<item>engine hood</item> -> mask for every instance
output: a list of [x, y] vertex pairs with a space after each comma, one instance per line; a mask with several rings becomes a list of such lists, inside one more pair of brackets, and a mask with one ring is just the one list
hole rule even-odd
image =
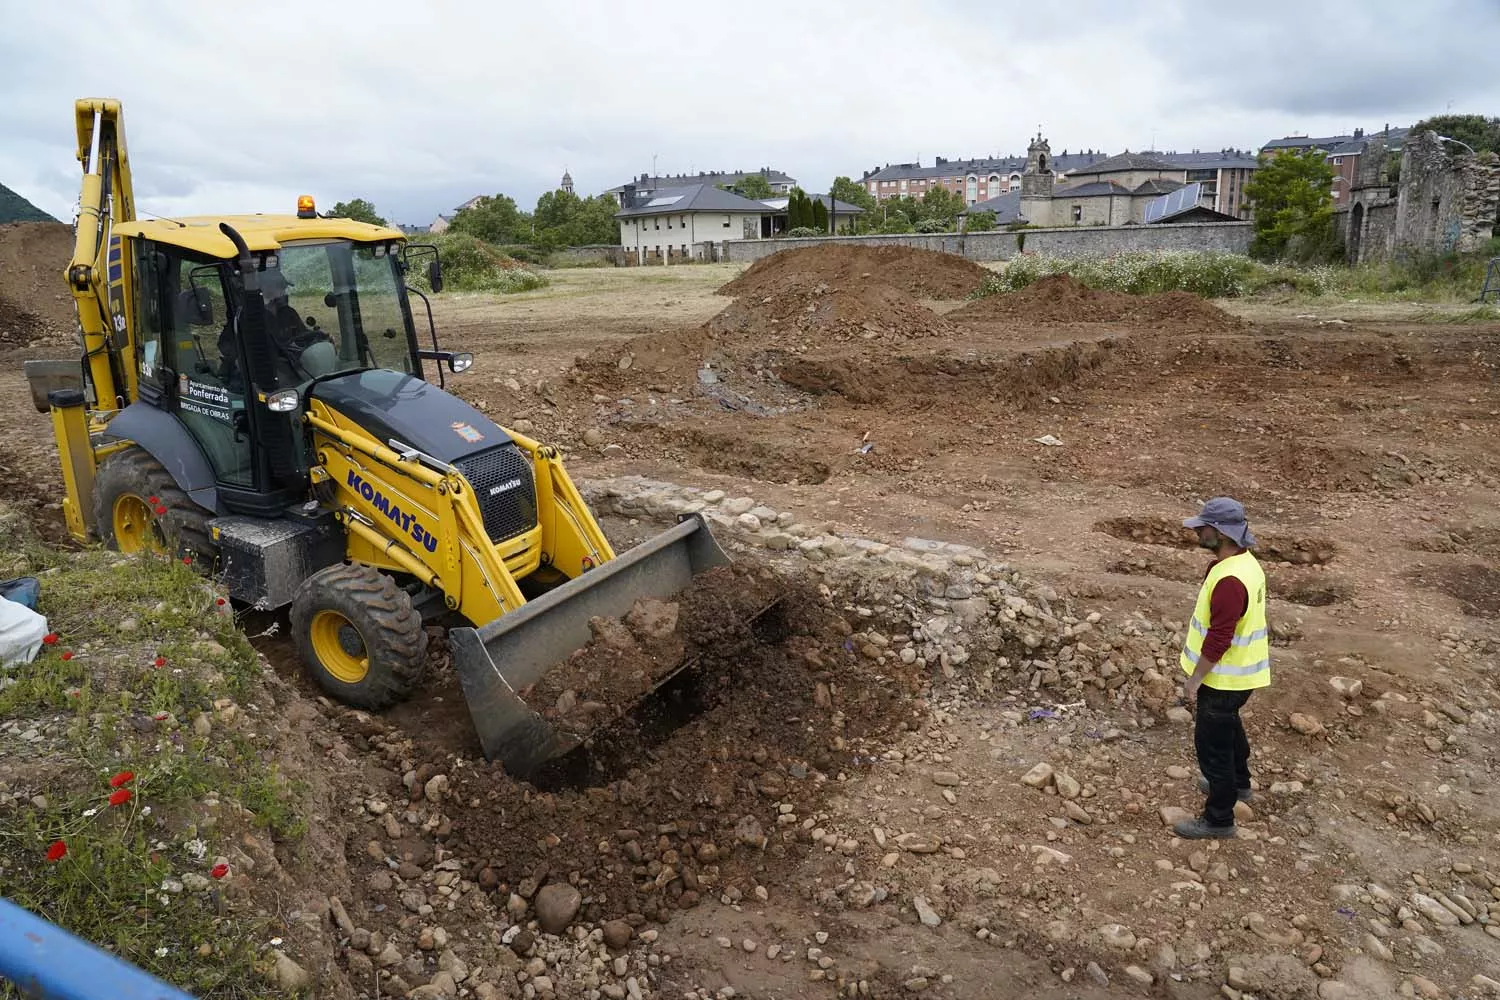
[[339, 376], [316, 383], [309, 394], [367, 429], [384, 444], [394, 439], [420, 450], [447, 464], [512, 441], [503, 429], [466, 402], [418, 378], [389, 370], [371, 370]]

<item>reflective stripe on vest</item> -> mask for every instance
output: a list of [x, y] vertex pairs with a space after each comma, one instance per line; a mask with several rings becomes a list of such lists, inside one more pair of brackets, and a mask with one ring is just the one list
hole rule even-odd
[[1211, 615], [1211, 599], [1214, 588], [1221, 579], [1233, 576], [1244, 585], [1249, 598], [1246, 611], [1239, 620], [1229, 649], [1204, 679], [1204, 685], [1222, 690], [1248, 690], [1268, 686], [1270, 682], [1270, 651], [1265, 609], [1265, 575], [1252, 553], [1244, 552], [1219, 562], [1210, 570], [1201, 587], [1180, 660], [1183, 671], [1191, 676], [1199, 662]]

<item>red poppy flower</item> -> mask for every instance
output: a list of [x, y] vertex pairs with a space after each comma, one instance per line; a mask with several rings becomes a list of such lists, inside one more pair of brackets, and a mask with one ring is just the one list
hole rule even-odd
[[169, 717], [167, 712], [157, 712], [153, 717], [155, 721], [165, 721]]
[[181, 561], [185, 565], [191, 565], [192, 560], [190, 556], [183, 556]]
[[65, 661], [71, 660], [74, 656], [73, 651], [66, 651], [61, 654], [61, 659]]
[[215, 879], [223, 879], [229, 872], [229, 866], [224, 863], [220, 863], [213, 866], [209, 874]]
[[46, 645], [55, 645], [59, 640], [59, 636], [54, 632], [50, 632], [44, 636], [42, 641]]
[[124, 804], [132, 798], [133, 794], [129, 789], [121, 788], [111, 794], [108, 799], [109, 806], [116, 806]]
[[166, 663], [166, 659], [162, 656], [157, 656], [153, 662], [153, 666], [157, 668], [163, 667]]
[[133, 772], [129, 771], [122, 771], [111, 777], [109, 783], [112, 788], [118, 788], [134, 780], [135, 776]]
[[60, 839], [51, 844], [46, 854], [46, 858], [48, 862], [55, 862], [64, 857], [67, 853], [67, 847], [64, 841]]
[[154, 505], [159, 504], [159, 497], [153, 495], [148, 498], [148, 502]]
[[220, 607], [224, 606], [228, 602], [223, 598], [221, 597], [216, 599], [216, 605]]
[[154, 509], [154, 513], [159, 516], [167, 514], [167, 507], [158, 504]]

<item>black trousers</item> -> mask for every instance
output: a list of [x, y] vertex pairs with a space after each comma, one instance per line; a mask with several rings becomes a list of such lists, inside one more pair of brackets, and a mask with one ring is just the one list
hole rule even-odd
[[1198, 690], [1195, 718], [1195, 748], [1200, 770], [1209, 783], [1209, 791], [1202, 818], [1211, 825], [1228, 826], [1234, 823], [1233, 810], [1239, 790], [1251, 788], [1249, 765], [1250, 747], [1239, 713], [1252, 691], [1222, 691], [1205, 685]]

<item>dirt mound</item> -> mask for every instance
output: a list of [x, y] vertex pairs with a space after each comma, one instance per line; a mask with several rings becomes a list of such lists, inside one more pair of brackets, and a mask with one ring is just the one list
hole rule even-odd
[[976, 290], [991, 272], [967, 259], [955, 255], [900, 246], [858, 246], [831, 244], [780, 252], [756, 261], [745, 273], [720, 288], [718, 293], [733, 296], [777, 294], [793, 288], [804, 289], [823, 283], [833, 287], [852, 284], [886, 286], [916, 298], [959, 299]]
[[743, 295], [708, 322], [709, 329], [728, 338], [768, 347], [783, 346], [800, 347], [836, 341], [872, 341], [897, 342], [952, 333], [950, 324], [897, 287], [871, 282], [837, 288], [822, 280], [810, 286], [800, 282], [791, 282], [779, 290], [767, 290], [766, 294]]
[[703, 655], [721, 657], [751, 640], [747, 623], [776, 601], [778, 588], [774, 581], [762, 579], [743, 567], [725, 566], [708, 571], [680, 601], [639, 600], [623, 618], [594, 618], [589, 622], [593, 637], [589, 644], [549, 671], [533, 686], [518, 692], [530, 706], [561, 729], [584, 736], [601, 723], [630, 712], [641, 699], [683, 663], [697, 662]]
[[58, 223], [16, 223], [0, 225], [0, 346], [21, 346], [39, 341], [66, 341], [77, 327], [72, 297], [65, 286], [63, 275], [72, 253], [73, 237], [70, 226]]
[[1019, 291], [988, 296], [951, 312], [947, 318], [955, 322], [982, 322], [1000, 320], [1023, 320], [1052, 323], [1137, 322], [1164, 326], [1174, 331], [1240, 329], [1246, 324], [1194, 294], [1179, 292], [1140, 296], [1088, 287], [1070, 275], [1058, 274], [1045, 277]]

